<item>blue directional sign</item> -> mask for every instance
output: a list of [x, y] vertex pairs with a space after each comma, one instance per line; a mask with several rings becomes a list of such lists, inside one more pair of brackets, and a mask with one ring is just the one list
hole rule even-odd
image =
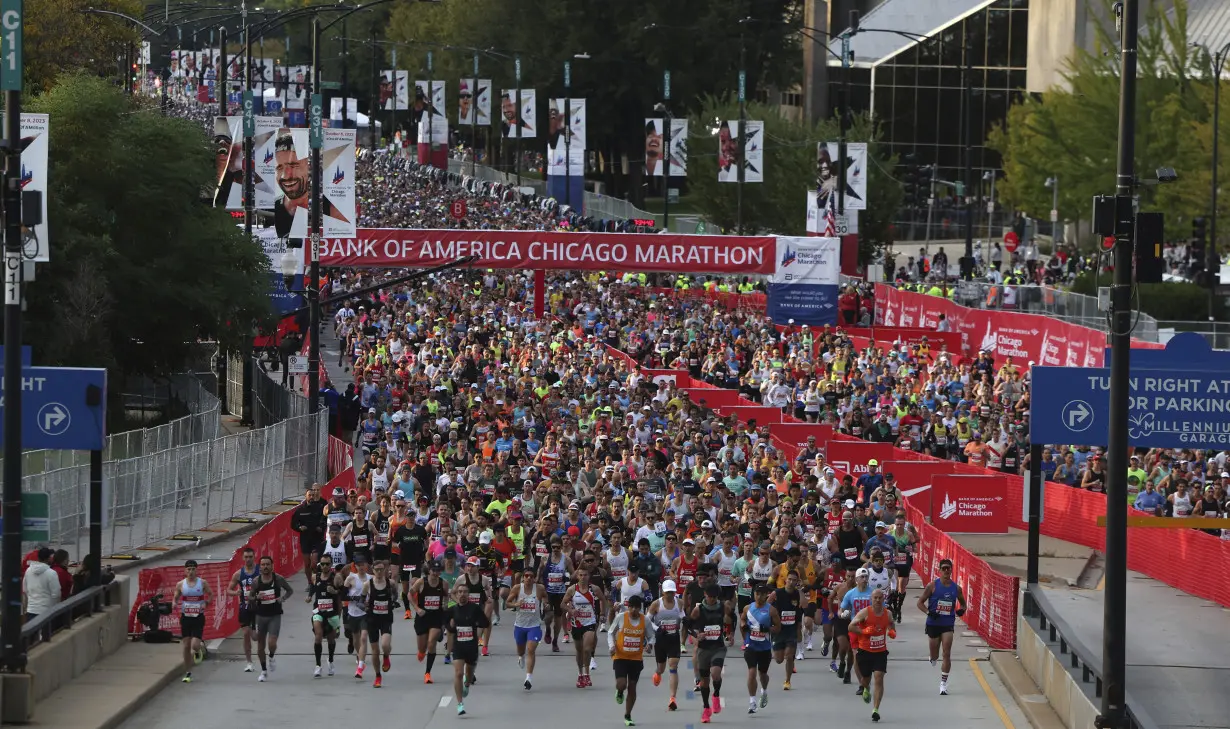
[[[1212, 349], [1209, 343], [1202, 334], [1191, 332], [1183, 332], [1175, 335], [1167, 342], [1164, 349], [1132, 349], [1130, 359], [1132, 366], [1150, 369], [1216, 371], [1230, 370], [1230, 351]], [[1111, 366], [1112, 358], [1111, 348], [1106, 347], [1104, 361], [1107, 367]]]
[[[23, 367], [30, 367], [32, 364], [32, 347], [29, 345], [23, 345], [21, 349], [21, 363]], [[4, 355], [5, 349], [4, 345], [0, 345], [0, 369], [3, 368]]]
[[[106, 369], [79, 368], [23, 367], [21, 374], [22, 382], [22, 448], [34, 449], [75, 450], [102, 450], [104, 446], [106, 386]], [[0, 439], [3, 439], [3, 398], [0, 396]]]
[[[1129, 441], [1132, 446], [1168, 448], [1230, 448], [1230, 371], [1215, 372], [1181, 371], [1169, 369], [1133, 369], [1129, 378]], [[1102, 446], [1108, 442], [1110, 368], [1072, 368], [1035, 366], [1032, 370], [1030, 440], [1035, 443]]]

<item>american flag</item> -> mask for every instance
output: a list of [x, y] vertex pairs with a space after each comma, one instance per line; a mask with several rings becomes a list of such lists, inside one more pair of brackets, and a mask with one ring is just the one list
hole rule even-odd
[[822, 224], [820, 227], [822, 237], [835, 237], [837, 234], [837, 227], [836, 214], [834, 208], [834, 196], [830, 194], [824, 205], [824, 210], [822, 216]]

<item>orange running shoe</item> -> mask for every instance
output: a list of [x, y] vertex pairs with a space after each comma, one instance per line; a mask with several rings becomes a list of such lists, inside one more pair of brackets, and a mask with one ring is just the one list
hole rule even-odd
[[417, 655], [417, 659], [419, 662], [423, 662], [426, 654], [423, 652], [418, 652]]
[[391, 670], [391, 660], [389, 656], [384, 656], [382, 664], [382, 671], [387, 672]]
[[380, 688], [382, 685], [382, 678], [379, 674], [375, 678], [373, 685], [374, 688]]
[[656, 687], [660, 685], [661, 679], [661, 673], [655, 672], [652, 677], [653, 685]]
[[424, 684], [432, 684], [433, 680], [431, 675], [429, 672], [424, 674]]

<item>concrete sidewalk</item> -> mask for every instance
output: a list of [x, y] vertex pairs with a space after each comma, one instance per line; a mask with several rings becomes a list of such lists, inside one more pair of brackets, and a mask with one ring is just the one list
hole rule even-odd
[[[1102, 575], [1102, 560], [1099, 553], [1089, 548], [1041, 535], [1040, 541], [1039, 578], [1040, 583], [1094, 589], [1100, 584]], [[955, 534], [949, 535], [973, 554], [983, 559], [995, 569], [1005, 574], [1025, 579], [1027, 568], [1027, 532], [1011, 528], [1005, 535]]]

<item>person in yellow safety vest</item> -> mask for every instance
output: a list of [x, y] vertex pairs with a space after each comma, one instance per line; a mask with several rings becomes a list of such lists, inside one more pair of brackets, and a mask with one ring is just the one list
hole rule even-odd
[[647, 273], [641, 273], [637, 274], [637, 280], [639, 285], [643, 287], [647, 285], [648, 279]]
[[704, 290], [710, 292], [714, 291], [716, 287], [716, 283], [711, 279], [707, 279], [703, 284]]

